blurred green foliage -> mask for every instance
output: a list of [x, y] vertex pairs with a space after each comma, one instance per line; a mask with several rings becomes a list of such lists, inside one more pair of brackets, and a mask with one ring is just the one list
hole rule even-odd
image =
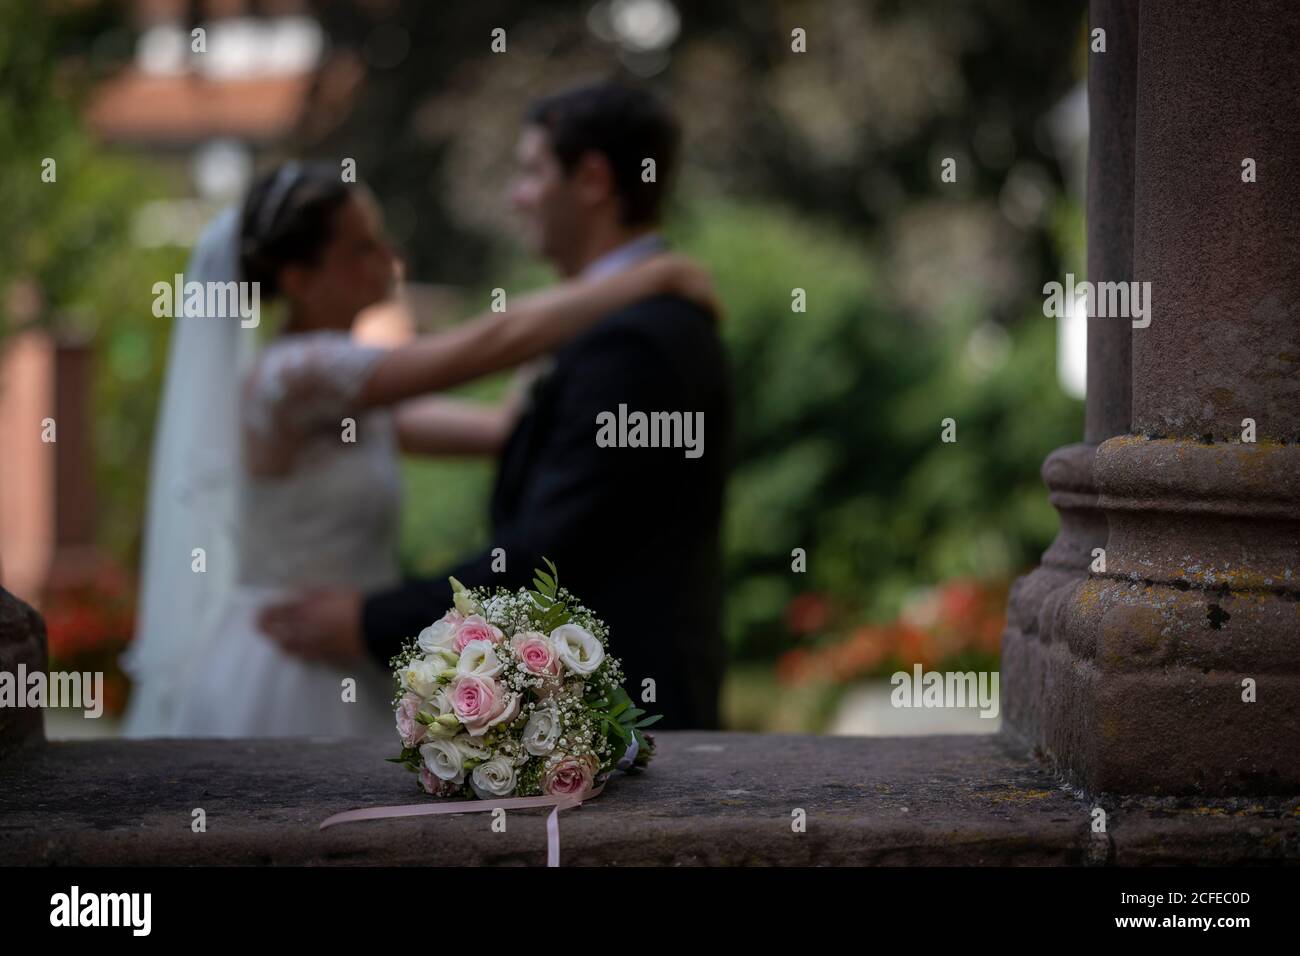
[[[730, 311], [725, 330], [734, 365], [739, 439], [728, 512], [729, 634], [737, 658], [769, 657], [790, 645], [782, 614], [790, 599], [804, 590], [827, 594], [845, 618], [876, 621], [896, 616], [909, 590], [957, 576], [1005, 578], [1032, 564], [1057, 530], [1057, 520], [1037, 473], [1047, 452], [1082, 434], [1082, 404], [1063, 395], [1055, 377], [1055, 324], [1032, 315], [1007, 330], [960, 306], [926, 320], [907, 319], [889, 304], [871, 267], [876, 258], [861, 243], [790, 215], [752, 207], [711, 206], [696, 215], [683, 244], [716, 270], [721, 293]], [[791, 288], [807, 290], [808, 312], [791, 312]], [[791, 573], [792, 547], [806, 549], [807, 573]], [[940, 442], [941, 421], [956, 420], [956, 442]]]
[[[438, 574], [486, 545], [488, 536], [487, 516], [488, 500], [494, 473], [494, 462], [484, 459], [425, 459], [408, 457], [403, 464], [404, 501], [401, 548], [401, 560], [404, 573], [415, 576]], [[457, 396], [484, 401], [496, 400], [503, 392], [509, 376], [497, 376], [455, 391]]]
[[[59, 55], [68, 39], [94, 29], [72, 11], [57, 19], [41, 13], [35, 4], [0, 4], [0, 138], [6, 145], [0, 152], [0, 342], [28, 322], [51, 330], [58, 339], [95, 345], [94, 440], [102, 540], [110, 552], [131, 563], [138, 549], [152, 429], [165, 357], [169, 321], [152, 316], [152, 283], [184, 266], [183, 250], [140, 248], [131, 237], [134, 214], [144, 200], [169, 192], [154, 172], [97, 144], [84, 129], [77, 109], [87, 80]], [[14, 314], [15, 289], [38, 287], [40, 300], [34, 315]], [[45, 160], [53, 159], [53, 181], [44, 181]]]

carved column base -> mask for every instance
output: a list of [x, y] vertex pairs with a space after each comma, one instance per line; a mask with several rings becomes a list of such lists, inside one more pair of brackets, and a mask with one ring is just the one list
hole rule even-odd
[[1093, 473], [1110, 529], [1105, 572], [1072, 587], [1058, 607], [1045, 654], [1043, 733], [1046, 753], [1072, 781], [1090, 791], [1214, 795], [1300, 792], [1300, 675], [1296, 664], [1300, 633], [1300, 445], [1205, 443], [1121, 436], [1099, 446]]
[[1061, 515], [1061, 531], [1041, 559], [1040, 566], [1013, 583], [1008, 601], [1008, 618], [1003, 637], [1000, 671], [1003, 727], [1026, 744], [1040, 749], [1045, 743], [1043, 723], [1049, 699], [1046, 693], [1046, 648], [1050, 645], [1052, 628], [1058, 604], [1078, 582], [1086, 578], [1093, 548], [1105, 546], [1106, 522], [1097, 505], [1097, 494], [1092, 482], [1092, 464], [1097, 445], [1082, 443], [1058, 448], [1045, 459], [1041, 472], [1049, 491], [1049, 500]]

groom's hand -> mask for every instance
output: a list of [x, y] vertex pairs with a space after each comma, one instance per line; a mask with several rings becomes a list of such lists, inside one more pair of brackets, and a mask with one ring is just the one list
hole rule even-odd
[[365, 654], [360, 625], [362, 596], [358, 591], [346, 589], [308, 591], [294, 600], [263, 608], [258, 615], [258, 627], [273, 641], [288, 653], [303, 659], [343, 665], [355, 663], [363, 659]]

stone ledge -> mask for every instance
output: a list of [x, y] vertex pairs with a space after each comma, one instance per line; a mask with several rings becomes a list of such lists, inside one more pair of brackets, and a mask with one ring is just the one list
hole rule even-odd
[[[654, 766], [634, 776], [616, 775], [600, 798], [559, 817], [564, 865], [1009, 865], [1281, 862], [1300, 860], [1300, 799], [1220, 802], [1107, 800], [1109, 839], [1090, 833], [1090, 806], [995, 736], [864, 738], [663, 731]], [[542, 865], [545, 861], [545, 811], [512, 811], [506, 833], [491, 833], [489, 813], [344, 824], [321, 833], [317, 824], [332, 813], [356, 807], [421, 802], [412, 774], [386, 761], [392, 741], [372, 741], [138, 741], [33, 743], [0, 762], [0, 865], [120, 865]], [[791, 810], [807, 810], [807, 833], [791, 832]], [[191, 810], [206, 810], [207, 833], [191, 833]]]

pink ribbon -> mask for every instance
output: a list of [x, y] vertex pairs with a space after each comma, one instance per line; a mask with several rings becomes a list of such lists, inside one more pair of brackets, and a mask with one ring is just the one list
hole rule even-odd
[[474, 800], [443, 803], [377, 807], [352, 810], [330, 816], [319, 825], [320, 831], [337, 824], [363, 820], [490, 811], [496, 809], [523, 809], [543, 807], [553, 807], [547, 819], [548, 867], [558, 867], [560, 850], [558, 820], [559, 811], [577, 806], [600, 795], [604, 788], [603, 784], [579, 794], [512, 798], [493, 800]]

